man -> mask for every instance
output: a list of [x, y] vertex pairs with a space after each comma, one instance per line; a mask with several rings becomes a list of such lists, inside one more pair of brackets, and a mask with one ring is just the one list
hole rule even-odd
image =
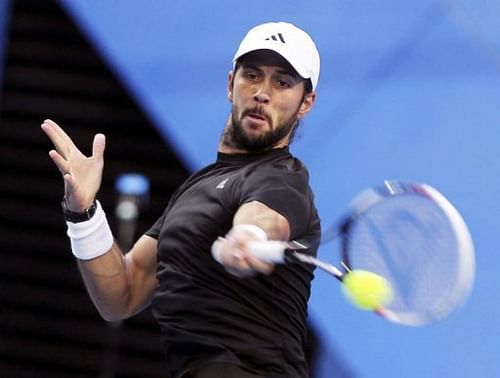
[[95, 199], [101, 183], [105, 137], [101, 133], [94, 136], [92, 157], [83, 156], [65, 132], [54, 121], [46, 120], [41, 126], [56, 148], [48, 153], [64, 177], [65, 188], [63, 205], [73, 252], [90, 295], [105, 320], [117, 320], [129, 317], [151, 304], [154, 315], [160, 325], [169, 371], [172, 377], [284, 377], [308, 377], [308, 370], [305, 356], [307, 304], [313, 272], [311, 267], [293, 264], [275, 266], [252, 255], [246, 242], [253, 240], [284, 240], [299, 239], [311, 246], [309, 253], [315, 254], [319, 240], [320, 226], [305, 167], [289, 153], [288, 147], [301, 119], [310, 111], [315, 101], [319, 69], [319, 55], [313, 41], [305, 32], [288, 23], [268, 23], [256, 27], [248, 32], [235, 55], [233, 68], [228, 77], [228, 98], [232, 105], [232, 110], [221, 138], [216, 162], [193, 174], [175, 193], [160, 219], [143, 235], [125, 256], [116, 245], [100, 204]]

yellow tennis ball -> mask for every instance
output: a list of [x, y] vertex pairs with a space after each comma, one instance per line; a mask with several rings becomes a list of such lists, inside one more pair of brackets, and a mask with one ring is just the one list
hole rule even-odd
[[393, 291], [388, 281], [383, 277], [377, 274], [364, 270], [354, 270], [344, 275], [342, 289], [344, 294], [353, 305], [364, 310], [376, 310], [386, 306], [393, 300]]

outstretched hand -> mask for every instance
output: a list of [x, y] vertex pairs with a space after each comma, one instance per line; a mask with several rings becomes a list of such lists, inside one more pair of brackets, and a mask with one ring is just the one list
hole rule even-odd
[[61, 127], [51, 120], [45, 120], [41, 126], [42, 129], [54, 145], [55, 149], [49, 151], [49, 155], [63, 176], [65, 191], [65, 198], [67, 206], [71, 211], [81, 212], [90, 207], [96, 196], [101, 184], [104, 161], [103, 157], [105, 148], [105, 136], [102, 134], [96, 134], [93, 141], [92, 156], [88, 157], [81, 153], [70, 138]]

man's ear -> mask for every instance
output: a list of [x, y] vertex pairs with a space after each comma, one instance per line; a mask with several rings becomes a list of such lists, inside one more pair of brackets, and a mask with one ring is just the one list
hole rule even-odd
[[234, 72], [232, 71], [230, 71], [228, 75], [227, 95], [227, 96], [230, 102], [234, 101], [233, 100], [233, 95], [234, 77]]
[[298, 118], [303, 118], [312, 108], [315, 102], [316, 98], [316, 93], [317, 92], [314, 91], [310, 92], [305, 95], [301, 105], [298, 112]]

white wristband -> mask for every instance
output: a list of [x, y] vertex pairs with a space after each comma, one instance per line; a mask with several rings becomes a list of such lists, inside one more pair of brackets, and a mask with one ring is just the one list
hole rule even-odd
[[75, 257], [82, 260], [89, 260], [95, 258], [104, 254], [111, 249], [114, 242], [113, 236], [107, 221], [106, 216], [99, 201], [96, 201], [97, 206], [96, 211], [90, 220], [77, 223], [67, 222], [67, 234], [70, 238], [72, 251]]

